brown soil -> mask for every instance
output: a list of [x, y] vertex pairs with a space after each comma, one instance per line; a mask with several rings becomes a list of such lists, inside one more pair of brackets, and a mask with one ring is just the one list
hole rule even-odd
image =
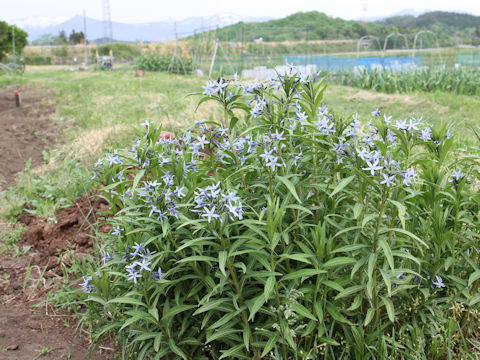
[[[17, 173], [25, 168], [25, 161], [32, 158], [32, 167], [43, 163], [43, 152], [45, 146], [53, 146], [60, 134], [59, 125], [51, 119], [55, 111], [54, 103], [48, 91], [30, 86], [10, 86], [0, 90], [0, 188], [5, 188], [14, 184], [14, 180]], [[19, 91], [22, 106], [16, 108], [14, 94], [15, 89]]]
[[[24, 214], [18, 217], [18, 222], [29, 227], [22, 234], [21, 245], [30, 245], [35, 254], [32, 259], [33, 263], [44, 268], [46, 272], [44, 276], [51, 277], [57, 275], [62, 275], [62, 268], [71, 265], [72, 257], [81, 258], [93, 247], [93, 236], [95, 232], [97, 220], [101, 212], [109, 209], [106, 201], [89, 193], [81, 196], [73, 205], [58, 212], [56, 216], [56, 223], [49, 223], [44, 219], [35, 217], [34, 215]], [[102, 232], [107, 232], [110, 230], [107, 224], [98, 230]]]
[[[43, 300], [57, 289], [57, 280], [62, 271], [71, 265], [71, 260], [85, 255], [92, 247], [92, 237], [99, 212], [109, 209], [106, 202], [89, 194], [83, 196], [72, 206], [57, 213], [57, 223], [52, 224], [31, 215], [21, 215], [18, 222], [28, 226], [22, 237], [20, 247], [31, 244], [34, 255], [13, 258], [5, 254], [0, 254], [0, 359], [32, 360], [37, 358], [42, 359], [67, 359], [78, 360], [83, 359], [106, 360], [114, 359], [112, 349], [97, 349], [90, 356], [88, 350], [88, 342], [84, 332], [76, 328], [75, 321], [70, 314], [56, 312], [53, 308], [44, 304], [38, 307], [31, 306]], [[41, 348], [52, 350], [39, 357]], [[109, 231], [108, 225], [99, 230]]]

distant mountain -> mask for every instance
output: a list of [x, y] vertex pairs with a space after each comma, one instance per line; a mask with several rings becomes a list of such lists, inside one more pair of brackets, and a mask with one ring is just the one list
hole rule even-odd
[[[441, 46], [451, 46], [457, 44], [460, 40], [465, 44], [480, 45], [480, 16], [462, 13], [434, 11], [416, 16], [403, 12], [391, 17], [376, 21], [366, 22], [330, 17], [323, 13], [314, 11], [296, 13], [281, 19], [276, 19], [265, 22], [253, 22], [245, 26], [240, 23], [227, 26], [220, 29], [215, 33], [220, 40], [234, 39], [240, 33], [246, 41], [260, 40], [265, 41], [319, 40], [339, 40], [344, 39], [357, 40], [367, 35], [376, 36], [381, 44], [388, 35], [394, 33], [403, 33], [412, 43], [416, 33], [422, 30], [431, 30], [436, 33]], [[434, 46], [425, 39], [422, 45], [429, 46]], [[308, 51], [307, 46], [304, 51]]]
[[397, 20], [392, 24], [392, 18], [387, 18], [379, 22], [389, 24], [390, 24], [402, 27], [411, 28], [429, 28], [435, 25], [438, 26], [459, 29], [475, 28], [480, 26], [480, 16], [477, 16], [465, 13], [451, 12], [435, 11], [424, 13], [416, 17], [412, 16], [408, 16], [392, 17]]
[[430, 10], [418, 11], [417, 11], [413, 9], [405, 9], [389, 15], [380, 16], [376, 16], [359, 19], [356, 20], [361, 21], [380, 21], [389, 18], [393, 18], [406, 16], [410, 16], [415, 17], [425, 13], [429, 11]]
[[[172, 19], [165, 19], [160, 21], [140, 24], [129, 24], [116, 22], [112, 22], [114, 40], [131, 42], [140, 40], [145, 41], [166, 41], [174, 39], [174, 27], [175, 21]], [[249, 18], [245, 18], [230, 14], [218, 14], [213, 16], [205, 18], [187, 18], [182, 20], [176, 21], [177, 32], [179, 36], [187, 36], [193, 34], [194, 30], [208, 29], [216, 26], [221, 27], [240, 22], [265, 21], [272, 19], [267, 17]], [[28, 34], [28, 40], [31, 42], [46, 34], [57, 35], [63, 30], [68, 36], [73, 30], [77, 31], [83, 31], [83, 16], [77, 15], [69, 19], [58, 24], [49, 24], [45, 22], [33, 25], [25, 19], [23, 28]], [[92, 40], [103, 38], [103, 21], [87, 17], [87, 39]]]

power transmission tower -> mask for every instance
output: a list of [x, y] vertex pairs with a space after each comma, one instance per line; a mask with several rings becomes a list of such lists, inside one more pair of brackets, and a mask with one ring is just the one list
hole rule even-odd
[[184, 74], [186, 74], [187, 73], [183, 62], [182, 58], [178, 56], [178, 35], [176, 27], [176, 22], [174, 22], [174, 27], [175, 41], [175, 45], [174, 52], [168, 67], [167, 70], [167, 72], [171, 72], [170, 71], [174, 65], [175, 58], [176, 59], [178, 59], [182, 66]]
[[109, 0], [103, 0], [103, 15], [104, 35], [105, 41], [109, 41], [108, 40], [112, 41], [113, 39], [113, 35], [111, 17], [110, 9]]

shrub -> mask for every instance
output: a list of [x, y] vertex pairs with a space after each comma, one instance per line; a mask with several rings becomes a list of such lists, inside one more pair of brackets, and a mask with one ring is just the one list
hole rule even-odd
[[27, 56], [24, 58], [26, 66], [27, 65], [51, 65], [51, 62], [52, 60], [50, 56]]
[[147, 71], [153, 71], [158, 72], [160, 71], [165, 72], [167, 71], [178, 74], [191, 73], [192, 71], [192, 63], [191, 59], [175, 57], [172, 62], [172, 57], [163, 55], [141, 55], [136, 62], [137, 67], [142, 68]]
[[97, 49], [100, 56], [108, 56], [111, 50], [114, 57], [117, 58], [133, 59], [137, 57], [140, 53], [140, 46], [137, 44], [132, 44], [117, 42], [113, 43], [109, 43], [101, 45]]
[[95, 341], [112, 332], [131, 359], [181, 358], [186, 359], [302, 359], [441, 358], [476, 352], [474, 339], [479, 336], [479, 231], [478, 156], [466, 154], [456, 157], [450, 131], [443, 122], [430, 126], [417, 119], [395, 121], [376, 110], [364, 127], [355, 115], [345, 119], [320, 106], [325, 88], [322, 82], [290, 72], [271, 81], [240, 86], [228, 80], [208, 81], [200, 102], [215, 101], [224, 108], [225, 118], [217, 122], [200, 122], [171, 139], [160, 135], [160, 130], [146, 121], [132, 149], [116, 151], [97, 162], [95, 177], [104, 185], [102, 192], [111, 205], [113, 231], [103, 239], [105, 250], [101, 265], [91, 265], [77, 294], [87, 307], [82, 317], [93, 325]]

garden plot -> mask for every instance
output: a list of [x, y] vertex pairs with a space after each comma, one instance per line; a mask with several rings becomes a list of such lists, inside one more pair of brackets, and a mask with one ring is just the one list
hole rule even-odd
[[[31, 166], [39, 165], [44, 161], [42, 152], [46, 146], [52, 146], [60, 133], [58, 125], [51, 120], [52, 114], [56, 111], [49, 93], [42, 89], [29, 86], [13, 87], [0, 90], [0, 151], [1, 155], [0, 160], [0, 187], [7, 187], [13, 184], [16, 174], [25, 168], [26, 160], [31, 159]], [[16, 108], [14, 98], [13, 90], [19, 90], [21, 98], [21, 106]]]

